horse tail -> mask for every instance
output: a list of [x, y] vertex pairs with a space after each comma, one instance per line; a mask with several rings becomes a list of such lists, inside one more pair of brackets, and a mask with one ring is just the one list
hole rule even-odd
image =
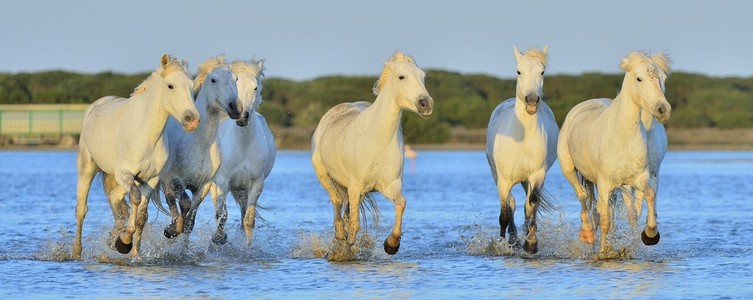
[[170, 216], [170, 212], [164, 207], [161, 196], [160, 195], [160, 186], [162, 186], [158, 183], [153, 192], [150, 196], [150, 200], [152, 201], [159, 211], [167, 215], [168, 216]]
[[551, 193], [542, 186], [537, 192], [538, 194], [538, 200], [539, 200], [538, 204], [539, 208], [537, 211], [537, 215], [540, 216], [545, 213], [549, 214], [556, 211], [555, 199]]

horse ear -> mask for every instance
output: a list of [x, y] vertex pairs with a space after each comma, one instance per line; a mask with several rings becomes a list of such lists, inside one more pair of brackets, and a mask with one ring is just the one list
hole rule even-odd
[[523, 55], [524, 54], [520, 52], [517, 47], [514, 47], [514, 54], [517, 62], [518, 61], [519, 61]]
[[167, 53], [163, 53], [161, 57], [161, 67], [166, 67], [170, 62], [170, 57]]
[[548, 45], [545, 45], [542, 50], [542, 52], [545, 54], [543, 55], [547, 55], [548, 49]]
[[631, 61], [629, 57], [624, 57], [621, 59], [620, 68], [621, 69], [626, 72], [629, 72], [630, 70], [629, 65], [630, 67], [630, 61]]

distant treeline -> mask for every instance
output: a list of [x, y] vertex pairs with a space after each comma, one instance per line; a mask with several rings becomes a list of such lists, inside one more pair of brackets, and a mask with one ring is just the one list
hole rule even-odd
[[[464, 75], [459, 73], [437, 70], [428, 70], [425, 85], [435, 101], [435, 114], [426, 120], [411, 113], [404, 113], [403, 127], [407, 141], [414, 143], [434, 143], [448, 141], [451, 127], [485, 128], [492, 110], [503, 100], [515, 96], [515, 79], [502, 79], [486, 75]], [[688, 73], [673, 73], [666, 82], [666, 95], [673, 108], [672, 117], [666, 126], [679, 127], [753, 128], [753, 78], [720, 78]], [[260, 109], [271, 126], [312, 128], [329, 108], [341, 102], [362, 100], [373, 101], [372, 87], [377, 77], [355, 77], [329, 76], [306, 81], [294, 81], [269, 77], [265, 82], [263, 93], [264, 102]], [[103, 96], [110, 95], [128, 96], [132, 91], [148, 74], [126, 75], [108, 72], [92, 75], [87, 75], [62, 71], [32, 73], [0, 74], [0, 104], [90, 103]], [[587, 74], [578, 75], [555, 75], [546, 77], [544, 86], [545, 100], [554, 111], [557, 121], [561, 124], [570, 108], [583, 100], [602, 97], [613, 98], [618, 92], [624, 75]]]

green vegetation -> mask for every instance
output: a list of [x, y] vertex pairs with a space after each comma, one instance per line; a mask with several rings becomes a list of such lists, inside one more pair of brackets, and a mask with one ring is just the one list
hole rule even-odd
[[[435, 101], [435, 113], [431, 118], [423, 119], [411, 113], [405, 113], [403, 126], [406, 140], [412, 143], [436, 143], [448, 141], [452, 127], [485, 128], [492, 110], [503, 100], [515, 96], [515, 80], [498, 78], [485, 75], [464, 75], [459, 73], [439, 70], [429, 70], [426, 79], [427, 88]], [[720, 78], [688, 73], [674, 73], [668, 78], [666, 95], [673, 107], [672, 117], [667, 126], [691, 128], [704, 127], [728, 129], [753, 127], [753, 78]], [[286, 127], [313, 128], [328, 109], [339, 103], [349, 101], [373, 101], [372, 87], [377, 77], [353, 77], [329, 76], [301, 82], [272, 78], [266, 80], [263, 94], [265, 102], [259, 110], [273, 127]], [[93, 75], [89, 75], [60, 71], [34, 73], [0, 74], [0, 104], [90, 103], [102, 96], [111, 95], [127, 96], [149, 74], [124, 75], [107, 72]], [[544, 86], [545, 100], [553, 109], [558, 122], [562, 122], [569, 109], [583, 100], [602, 97], [613, 98], [618, 92], [624, 75], [611, 75], [587, 73], [578, 76], [566, 75], [546, 76]]]

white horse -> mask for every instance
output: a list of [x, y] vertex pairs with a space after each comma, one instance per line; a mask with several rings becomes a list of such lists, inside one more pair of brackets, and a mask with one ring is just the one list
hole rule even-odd
[[[147, 217], [148, 196], [153, 192], [158, 180], [158, 175], [167, 160], [168, 152], [163, 142], [163, 131], [170, 115], [181, 123], [180, 130], [193, 131], [199, 126], [199, 113], [194, 106], [192, 94], [193, 84], [189, 77], [185, 62], [178, 61], [163, 53], [161, 64], [144, 82], [139, 85], [129, 99], [112, 96], [103, 97], [93, 103], [86, 111], [81, 132], [77, 162], [78, 172], [76, 218], [77, 228], [73, 249], [73, 257], [80, 260], [82, 249], [81, 242], [83, 221], [87, 211], [87, 199], [92, 180], [98, 172], [111, 176], [113, 185], [108, 194], [115, 221], [112, 235], [118, 235], [115, 246], [120, 253], [130, 253], [133, 258], [137, 257], [140, 245], [141, 233]], [[126, 192], [130, 194], [131, 206], [130, 214], [124, 200]]]
[[[651, 56], [643, 52], [634, 52], [622, 59], [620, 68], [626, 72], [620, 92], [614, 100], [606, 99], [594, 99], [585, 101], [575, 106], [568, 114], [563, 124], [558, 143], [558, 154], [563, 173], [574, 188], [582, 206], [580, 239], [591, 244], [595, 239], [595, 231], [589, 212], [592, 202], [596, 200], [596, 209], [600, 218], [599, 227], [601, 234], [599, 258], [613, 258], [616, 254], [607, 241], [607, 235], [613, 222], [613, 207], [609, 202], [614, 191], [623, 186], [630, 186], [642, 200], [644, 195], [648, 206], [647, 225], [640, 235], [644, 244], [653, 245], [659, 242], [660, 237], [656, 221], [655, 195], [657, 187], [652, 185], [648, 145], [646, 129], [641, 119], [641, 113], [650, 114], [660, 122], [666, 122], [671, 116], [671, 107], [664, 95], [664, 82], [670, 71], [668, 59], [662, 52]], [[593, 196], [594, 183], [598, 192], [598, 201]], [[581, 178], [586, 185], [581, 184]]]
[[[274, 138], [263, 116], [256, 111], [262, 101], [262, 93], [264, 75], [263, 70], [263, 61], [236, 61], [231, 64], [232, 71], [238, 78], [238, 89], [240, 99], [246, 109], [243, 117], [237, 121], [226, 120], [221, 123], [218, 132], [220, 143], [222, 162], [210, 190], [216, 211], [217, 228], [212, 239], [216, 244], [224, 244], [228, 238], [223, 229], [227, 218], [226, 195], [230, 192], [240, 208], [242, 222], [246, 237], [247, 244], [251, 242], [251, 238], [255, 223], [257, 201], [264, 187], [264, 181], [270, 173], [274, 164], [276, 153]], [[244, 128], [237, 125], [248, 124]]]
[[[166, 237], [171, 238], [185, 232], [189, 232], [193, 229], [193, 225], [198, 207], [209, 192], [210, 186], [221, 163], [221, 156], [217, 139], [217, 132], [220, 122], [228, 116], [233, 119], [239, 119], [243, 108], [238, 97], [237, 78], [221, 55], [209, 59], [200, 65], [198, 74], [195, 80], [196, 106], [203, 120], [194, 134], [187, 134], [179, 130], [178, 123], [168, 122], [165, 132], [165, 136], [169, 149], [170, 156], [159, 177], [170, 211], [172, 222], [164, 231]], [[185, 193], [186, 188], [192, 192], [191, 198]], [[180, 213], [176, 204], [176, 198], [180, 201]]]
[[354, 246], [359, 228], [359, 208], [368, 192], [377, 191], [394, 202], [396, 213], [396, 220], [392, 231], [383, 244], [385, 252], [391, 255], [397, 253], [402, 233], [401, 224], [406, 201], [402, 192], [403, 159], [403, 137], [400, 123], [403, 109], [414, 112], [423, 117], [429, 117], [433, 110], [433, 102], [424, 85], [425, 74], [410, 56], [397, 52], [386, 61], [379, 78], [374, 87], [374, 93], [378, 96], [373, 103], [362, 101], [336, 105], [322, 117], [312, 137], [312, 163], [319, 181], [328, 193], [334, 208], [335, 238], [339, 241], [346, 240], [346, 232], [342, 215], [345, 209], [348, 223], [347, 240], [351, 254], [355, 252]]
[[526, 252], [534, 254], [538, 251], [536, 215], [539, 204], [546, 205], [548, 201], [542, 192], [546, 174], [556, 159], [557, 139], [559, 132], [552, 110], [542, 101], [544, 73], [547, 61], [547, 46], [543, 50], [531, 49], [524, 54], [514, 47], [514, 52], [517, 62], [517, 76], [516, 96], [499, 104], [491, 115], [487, 131], [486, 155], [500, 196], [501, 210], [499, 217], [500, 235], [504, 239], [506, 228], [509, 233], [508, 243], [517, 244], [517, 231], [514, 221], [515, 201], [510, 189], [520, 182], [526, 192], [525, 213], [526, 238], [523, 246]]

